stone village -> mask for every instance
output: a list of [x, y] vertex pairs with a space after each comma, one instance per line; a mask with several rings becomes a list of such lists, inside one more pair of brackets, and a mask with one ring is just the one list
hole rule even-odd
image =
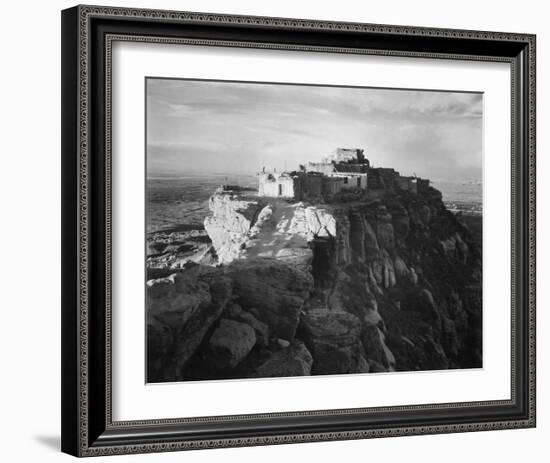
[[[420, 191], [425, 191], [429, 186], [429, 180], [419, 178], [415, 176], [403, 176], [393, 168], [374, 168], [365, 157], [363, 149], [355, 148], [337, 148], [333, 154], [319, 162], [309, 162], [305, 165], [300, 165], [299, 171], [266, 172], [265, 167], [259, 174], [258, 196], [267, 197], [275, 197], [298, 200], [330, 199], [341, 193], [350, 192], [365, 192], [369, 190], [386, 190], [396, 188], [416, 194]], [[225, 188], [231, 189], [230, 185]]]

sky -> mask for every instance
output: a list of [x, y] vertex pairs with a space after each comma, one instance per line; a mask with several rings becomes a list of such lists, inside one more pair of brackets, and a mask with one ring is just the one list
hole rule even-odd
[[416, 175], [436, 181], [480, 181], [482, 177], [482, 94], [438, 91], [316, 86], [159, 79], [147, 79], [147, 168], [149, 177], [168, 175], [179, 176], [201, 172], [222, 173], [255, 173], [263, 169], [292, 170], [309, 161], [319, 161], [334, 152], [337, 147], [364, 149], [367, 157], [375, 167], [391, 167], [406, 175]]

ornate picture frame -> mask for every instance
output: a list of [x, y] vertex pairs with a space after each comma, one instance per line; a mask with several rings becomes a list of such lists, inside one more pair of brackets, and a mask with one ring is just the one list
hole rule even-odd
[[[76, 457], [289, 443], [535, 427], [535, 129], [535, 36], [527, 34], [443, 29], [184, 12], [102, 7], [81, 5], [62, 11], [62, 450]], [[130, 42], [196, 45], [263, 50], [288, 50], [320, 54], [327, 53], [509, 63], [511, 71], [511, 282], [511, 305], [510, 400], [503, 400], [277, 412], [250, 414], [114, 421], [112, 411], [112, 284], [112, 216], [111, 201], [114, 181], [111, 175], [112, 129], [112, 51], [114, 42]]]

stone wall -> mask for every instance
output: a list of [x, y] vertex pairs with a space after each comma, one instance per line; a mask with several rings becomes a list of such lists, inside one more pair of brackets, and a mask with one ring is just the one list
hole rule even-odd
[[322, 194], [327, 196], [334, 195], [342, 191], [343, 183], [344, 183], [342, 178], [334, 177], [322, 177]]
[[322, 196], [322, 176], [309, 173], [302, 176], [302, 188], [301, 188], [304, 197], [316, 198]]
[[398, 172], [391, 168], [371, 168], [368, 172], [368, 181], [369, 189], [393, 189], [395, 185], [396, 180], [399, 176]]
[[360, 189], [365, 190], [367, 189], [368, 180], [367, 178], [367, 174], [343, 173], [336, 174], [332, 174], [332, 177], [342, 179], [342, 184], [341, 189], [346, 190]]
[[307, 171], [310, 172], [318, 172], [326, 175], [330, 175], [334, 170], [334, 165], [330, 162], [308, 162], [307, 167]]

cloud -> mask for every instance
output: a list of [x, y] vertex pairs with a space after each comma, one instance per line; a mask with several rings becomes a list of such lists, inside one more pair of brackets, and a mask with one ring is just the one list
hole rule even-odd
[[294, 167], [308, 160], [321, 159], [339, 146], [361, 146], [376, 165], [394, 167], [406, 174], [414, 172], [424, 177], [443, 176], [466, 179], [481, 171], [483, 94], [473, 93], [271, 84], [149, 79], [147, 83], [147, 132], [151, 170], [157, 166], [180, 173], [186, 169], [235, 169], [254, 171], [266, 166], [279, 168]]

